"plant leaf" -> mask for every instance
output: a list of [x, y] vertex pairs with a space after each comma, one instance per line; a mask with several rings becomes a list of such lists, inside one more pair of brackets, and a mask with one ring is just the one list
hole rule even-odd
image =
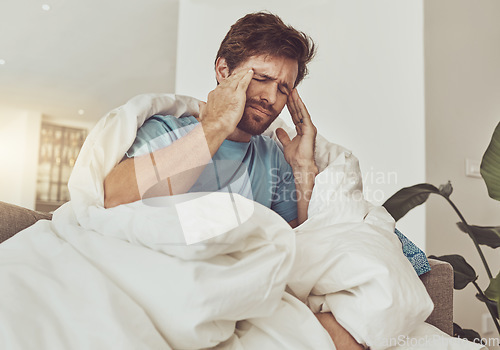
[[[496, 248], [500, 247], [500, 226], [493, 227], [489, 227], [477, 226], [470, 225], [472, 233], [475, 237], [478, 244], [486, 245], [492, 248]], [[463, 222], [458, 222], [457, 225], [462, 232], [468, 233], [466, 228]]]
[[489, 196], [494, 199], [500, 200], [500, 123], [498, 123], [493, 134], [489, 145], [483, 156], [480, 168], [480, 172], [486, 184], [488, 191]]
[[431, 258], [447, 262], [451, 264], [453, 268], [454, 274], [454, 289], [460, 290], [466, 287], [470, 283], [476, 280], [477, 276], [472, 266], [468, 264], [462, 256], [453, 254], [455, 255], [445, 255], [437, 257], [432, 255], [428, 257]]
[[486, 303], [488, 307], [493, 313], [494, 317], [499, 318], [499, 312], [497, 304], [497, 302], [493, 301], [482, 295], [478, 293], [476, 293], [476, 298], [482, 302]]
[[444, 197], [449, 198], [453, 191], [453, 188], [451, 184], [451, 181], [448, 181], [447, 184], [441, 185], [439, 187], [439, 191]]
[[458, 338], [465, 339], [471, 342], [480, 342], [481, 338], [481, 336], [475, 331], [471, 329], [463, 329], [458, 325], [455, 323], [453, 323], [453, 336]]
[[495, 301], [497, 304], [497, 310], [500, 315], [500, 271], [499, 274], [495, 277], [491, 279], [490, 278], [490, 283], [488, 287], [485, 291], [484, 293], [488, 299]]
[[405, 215], [413, 208], [424, 203], [428, 198], [431, 193], [440, 194], [439, 189], [430, 184], [424, 183], [408, 187], [403, 188], [390, 197], [383, 205], [392, 216], [397, 221]]

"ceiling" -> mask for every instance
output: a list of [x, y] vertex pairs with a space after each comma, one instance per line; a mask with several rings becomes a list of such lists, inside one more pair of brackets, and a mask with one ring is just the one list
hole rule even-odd
[[148, 92], [173, 92], [175, 88], [175, 70], [178, 10], [178, 1], [174, 0], [79, 0], [2, 0], [0, 7], [0, 106], [4, 106], [37, 111], [50, 118], [84, 120], [92, 123], [110, 110], [122, 104], [135, 95]]

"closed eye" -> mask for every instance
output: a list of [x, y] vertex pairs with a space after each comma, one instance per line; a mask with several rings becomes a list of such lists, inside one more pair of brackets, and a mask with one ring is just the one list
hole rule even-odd
[[[282, 94], [286, 95], [287, 97], [289, 94], [289, 93], [288, 89], [284, 86], [280, 84], [279, 86], [278, 84], [278, 91]], [[252, 79], [256, 81], [263, 82], [270, 80], [270, 78], [266, 77], [258, 78], [254, 76]]]
[[281, 93], [287, 96], [289, 95], [289, 93], [287, 89], [283, 87], [279, 87], [279, 89], [280, 93]]

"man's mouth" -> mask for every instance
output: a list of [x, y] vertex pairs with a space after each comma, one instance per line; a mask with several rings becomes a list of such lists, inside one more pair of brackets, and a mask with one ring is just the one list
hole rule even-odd
[[268, 118], [272, 116], [272, 113], [268, 110], [259, 106], [251, 105], [247, 106], [253, 109], [253, 110], [257, 112], [258, 115], [262, 117], [266, 117]]

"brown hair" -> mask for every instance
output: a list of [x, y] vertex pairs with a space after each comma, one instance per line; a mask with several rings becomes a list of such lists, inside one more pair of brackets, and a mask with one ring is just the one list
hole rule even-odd
[[306, 34], [287, 25], [277, 16], [273, 14], [265, 12], [258, 12], [256, 13], [248, 14], [240, 19], [232, 26], [222, 42], [217, 54], [216, 61], [219, 57], [223, 57], [226, 61], [230, 72], [234, 69], [241, 63], [252, 56], [265, 54], [297, 60], [298, 64], [298, 74], [295, 83], [296, 87], [308, 72], [306, 65], [311, 61], [315, 54], [316, 49], [313, 40]]

